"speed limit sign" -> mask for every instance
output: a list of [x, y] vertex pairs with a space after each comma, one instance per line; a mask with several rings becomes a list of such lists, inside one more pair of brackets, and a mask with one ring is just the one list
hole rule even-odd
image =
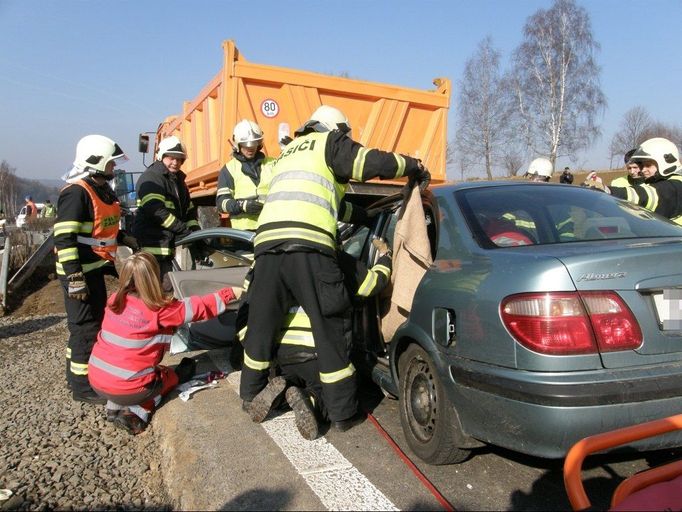
[[279, 105], [275, 100], [271, 99], [265, 99], [261, 104], [261, 111], [264, 116], [268, 118], [273, 118], [277, 116], [279, 112]]

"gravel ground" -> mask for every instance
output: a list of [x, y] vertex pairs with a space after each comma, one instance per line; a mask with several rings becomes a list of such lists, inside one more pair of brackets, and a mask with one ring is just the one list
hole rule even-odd
[[68, 334], [64, 313], [37, 316], [13, 316], [0, 318], [0, 469], [0, 489], [9, 489], [13, 494], [8, 500], [0, 501], [0, 509], [41, 510], [61, 509], [168, 510], [172, 508], [163, 486], [159, 455], [155, 445], [152, 421], [147, 431], [134, 437], [106, 422], [103, 407], [74, 402], [66, 388], [64, 355]]

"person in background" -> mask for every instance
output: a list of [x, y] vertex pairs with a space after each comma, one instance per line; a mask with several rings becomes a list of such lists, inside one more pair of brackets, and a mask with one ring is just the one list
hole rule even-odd
[[562, 174], [559, 179], [560, 183], [565, 184], [572, 184], [574, 180], [574, 175], [573, 175], [568, 167], [565, 167], [565, 168]]
[[258, 218], [268, 191], [274, 159], [266, 156], [262, 151], [263, 147], [263, 132], [257, 123], [244, 119], [235, 125], [231, 142], [233, 147], [233, 158], [219, 171], [216, 200], [216, 206], [219, 212], [229, 214], [232, 227], [236, 229], [255, 231], [258, 225]]
[[181, 168], [187, 157], [185, 147], [177, 137], [171, 136], [160, 141], [156, 156], [156, 161], [145, 170], [137, 181], [136, 188], [138, 209], [133, 224], [133, 233], [139, 241], [142, 250], [155, 256], [159, 264], [164, 291], [170, 291], [172, 287], [166, 276], [173, 269], [172, 262], [175, 255], [175, 242], [200, 228], [197, 218], [197, 209], [191, 200], [189, 191], [185, 181], [185, 175]]
[[345, 316], [351, 304], [336, 257], [337, 220], [347, 221], [339, 212], [348, 182], [352, 179], [362, 182], [378, 177], [391, 179], [405, 176], [425, 187], [431, 176], [418, 159], [403, 155], [364, 147], [351, 139], [349, 121], [340, 110], [323, 104], [296, 133], [296, 137], [285, 148], [276, 161], [268, 195], [259, 219], [259, 225], [254, 244], [256, 276], [249, 289], [251, 295], [240, 387], [240, 395], [248, 411], [248, 404], [265, 387], [280, 330], [290, 303], [302, 306], [310, 320], [316, 343], [321, 380], [327, 384], [323, 392], [333, 430], [345, 431], [365, 420], [365, 416], [358, 408], [356, 392], [355, 369], [351, 362], [344, 328]]
[[644, 183], [621, 187], [608, 187], [603, 184], [602, 179], [593, 172], [588, 175], [583, 185], [600, 190], [648, 209], [665, 217], [678, 224], [682, 225], [682, 176], [678, 173], [682, 171], [679, 158], [679, 151], [676, 145], [668, 139], [657, 137], [643, 142], [630, 157], [630, 161], [636, 162], [644, 179]]
[[644, 178], [641, 174], [639, 166], [636, 162], [631, 160], [632, 155], [634, 154], [637, 148], [634, 148], [627, 152], [624, 156], [625, 169], [628, 174], [616, 178], [611, 182], [610, 187], [627, 187], [641, 184], [644, 182]]
[[126, 259], [121, 270], [118, 289], [108, 300], [101, 329], [89, 360], [89, 381], [95, 391], [107, 401], [106, 410], [107, 419], [134, 436], [146, 428], [152, 413], [163, 397], [178, 385], [191, 379], [195, 370], [195, 361], [185, 357], [175, 369], [159, 364], [169, 347], [174, 330], [183, 324], [210, 319], [225, 311], [225, 306], [238, 298], [232, 288], [227, 287], [203, 296], [192, 296], [180, 301], [166, 296], [161, 290], [158, 262], [150, 253], [139, 252]]
[[26, 220], [38, 218], [38, 210], [36, 205], [31, 196], [29, 195], [25, 196], [26, 213]]
[[40, 213], [40, 217], [43, 218], [52, 218], [56, 217], [56, 209], [49, 199], [48, 198], [45, 202], [44, 206]]
[[105, 403], [93, 390], [88, 381], [88, 360], [102, 322], [107, 297], [105, 275], [116, 275], [114, 264], [118, 243], [122, 243], [133, 249], [138, 248], [135, 238], [119, 230], [120, 205], [109, 184], [116, 161], [127, 159], [121, 148], [113, 140], [101, 135], [88, 135], [79, 141], [76, 148], [76, 157], [72, 168], [63, 178], [68, 184], [60, 191], [56, 221], [54, 225], [54, 242], [56, 253], [56, 272], [63, 289], [69, 336], [66, 358], [66, 369], [67, 383], [72, 391], [74, 400], [89, 403]]

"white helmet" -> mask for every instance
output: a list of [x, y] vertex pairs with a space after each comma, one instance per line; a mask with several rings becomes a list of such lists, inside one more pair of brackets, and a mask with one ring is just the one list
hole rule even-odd
[[326, 105], [322, 105], [315, 110], [307, 122], [300, 128], [295, 133], [300, 134], [308, 129], [312, 129], [318, 132], [325, 132], [334, 130], [338, 130], [348, 134], [351, 130], [350, 124], [346, 116], [337, 108]]
[[629, 159], [632, 161], [639, 162], [647, 160], [654, 160], [657, 165], [658, 171], [661, 176], [668, 176], [680, 169], [679, 153], [676, 145], [668, 139], [658, 137], [644, 141], [636, 150]]
[[62, 178], [66, 181], [73, 182], [83, 178], [91, 174], [104, 174], [108, 163], [115, 160], [126, 161], [127, 158], [120, 147], [114, 141], [107, 137], [100, 135], [88, 135], [79, 140], [76, 149], [76, 155], [72, 169], [65, 174]]
[[242, 145], [248, 148], [259, 147], [262, 145], [263, 137], [263, 132], [257, 123], [251, 121], [246, 119], [243, 119], [235, 125], [233, 132], [233, 141], [237, 147]]
[[185, 147], [177, 136], [171, 136], [165, 138], [160, 141], [157, 152], [156, 157], [157, 160], [161, 160], [167, 155], [185, 159], [187, 159]]
[[553, 173], [553, 167], [551, 161], [546, 158], [535, 158], [530, 164], [526, 173], [526, 177], [536, 176], [536, 177], [545, 179], [545, 181], [549, 181]]

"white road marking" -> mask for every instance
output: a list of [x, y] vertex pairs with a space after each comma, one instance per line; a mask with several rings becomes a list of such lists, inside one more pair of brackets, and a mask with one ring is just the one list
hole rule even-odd
[[[344, 511], [363, 510], [400, 510], [335, 448], [322, 437], [312, 441], [306, 441], [300, 435], [295, 425], [293, 410], [261, 424], [265, 431], [279, 447], [290, 462], [327, 509]], [[239, 393], [240, 372], [232, 372], [227, 377], [228, 384]]]

